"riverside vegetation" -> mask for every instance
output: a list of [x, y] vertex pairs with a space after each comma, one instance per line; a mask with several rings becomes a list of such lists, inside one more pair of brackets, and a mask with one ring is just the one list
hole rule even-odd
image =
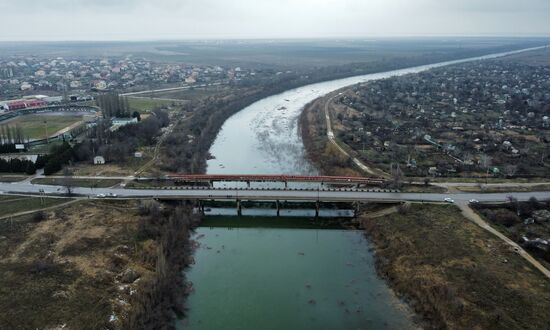
[[386, 279], [398, 294], [405, 298], [423, 319], [425, 328], [432, 329], [538, 329], [547, 328], [550, 323], [550, 314], [546, 313], [550, 299], [550, 285], [544, 276], [513, 251], [511, 247], [464, 218], [456, 207], [445, 205], [413, 205], [409, 207], [401, 207], [400, 212], [371, 220], [366, 215], [362, 217], [366, 235], [375, 245], [378, 273]]
[[191, 243], [188, 236], [199, 219], [193, 215], [188, 205], [162, 205], [155, 202], [111, 201], [81, 202], [52, 210], [18, 217], [0, 223], [0, 305], [3, 311], [0, 316], [0, 329], [28, 328], [119, 329], [171, 328], [175, 318], [184, 314], [185, 280], [181, 271], [190, 263]]

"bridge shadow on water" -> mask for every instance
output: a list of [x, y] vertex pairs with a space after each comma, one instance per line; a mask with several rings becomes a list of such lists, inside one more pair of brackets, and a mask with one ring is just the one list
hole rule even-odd
[[195, 208], [195, 212], [204, 214], [201, 226], [206, 227], [251, 228], [292, 228], [315, 229], [343, 229], [356, 227], [353, 205], [346, 203], [310, 203], [282, 202], [278, 203], [272, 202], [245, 202], [240, 205], [240, 212], [238, 203], [225, 201], [208, 201]]
[[208, 215], [203, 217], [200, 227], [237, 229], [235, 228], [276, 228], [299, 229], [357, 229], [359, 224], [355, 222], [353, 218], [336, 218], [288, 217], [258, 216], [234, 216]]

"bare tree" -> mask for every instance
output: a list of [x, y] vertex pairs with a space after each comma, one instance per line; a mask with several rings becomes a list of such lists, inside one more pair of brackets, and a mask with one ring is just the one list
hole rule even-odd
[[550, 148], [545, 147], [545, 148], [542, 149], [541, 154], [540, 162], [542, 166], [544, 166], [546, 158], [550, 155]]
[[507, 177], [513, 177], [517, 172], [518, 167], [519, 166], [510, 164], [510, 165], [505, 166], [504, 170]]
[[516, 213], [519, 217], [520, 215], [520, 204], [518, 199], [511, 195], [507, 197], [507, 199], [511, 207], [515, 207], [516, 209]]
[[67, 195], [70, 196], [73, 194], [74, 184], [72, 178], [73, 174], [72, 170], [68, 167], [67, 166], [63, 168], [63, 176], [64, 176], [62, 184], [65, 189]]
[[492, 161], [492, 159], [489, 155], [485, 154], [481, 154], [480, 157], [480, 161], [482, 166], [486, 171], [486, 184], [489, 174], [489, 169], [491, 165]]

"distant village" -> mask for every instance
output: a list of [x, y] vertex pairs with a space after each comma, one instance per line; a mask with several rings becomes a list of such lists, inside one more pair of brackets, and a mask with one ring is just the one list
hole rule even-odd
[[550, 176], [550, 165], [548, 161], [550, 150], [550, 67], [521, 64], [510, 61], [488, 60], [435, 69], [425, 72], [371, 82], [353, 88], [337, 99], [340, 109], [337, 115], [339, 138], [359, 151], [364, 160], [375, 163], [388, 170], [397, 170], [408, 175], [429, 176], [486, 175], [512, 177], [517, 176]]
[[[63, 96], [72, 95], [76, 98], [82, 99], [94, 94], [110, 91], [124, 91], [145, 90], [153, 88], [218, 84], [237, 82], [247, 78], [253, 78], [257, 75], [267, 74], [239, 67], [226, 68], [218, 66], [200, 66], [185, 64], [160, 63], [132, 57], [100, 59], [66, 59], [62, 57], [47, 58], [41, 57], [28, 57], [11, 56], [0, 59], [0, 101], [12, 100], [35, 94], [45, 94], [51, 96]], [[269, 71], [269, 75], [276, 74]]]

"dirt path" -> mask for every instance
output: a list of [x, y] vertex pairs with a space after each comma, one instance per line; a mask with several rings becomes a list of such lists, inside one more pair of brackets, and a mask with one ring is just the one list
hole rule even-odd
[[20, 212], [3, 216], [0, 217], [0, 220], [2, 220], [21, 216], [30, 214], [41, 211], [46, 211], [69, 205], [78, 202], [82, 200], [80, 199], [77, 199], [69, 201], [68, 202], [44, 208], [27, 211]]
[[370, 213], [364, 214], [365, 217], [371, 219], [379, 218], [382, 217], [398, 212], [398, 206], [394, 206], [385, 209]]
[[514, 248], [515, 251], [526, 260], [545, 275], [550, 280], [550, 271], [546, 268], [539, 262], [530, 255], [519, 245], [492, 227], [470, 208], [467, 203], [456, 203], [461, 210], [463, 215], [468, 219], [489, 232], [498, 237], [507, 244]]
[[349, 154], [345, 149], [340, 146], [336, 140], [336, 138], [332, 128], [331, 116], [330, 115], [330, 105], [334, 98], [341, 94], [338, 93], [332, 96], [331, 96], [325, 101], [324, 108], [327, 130], [327, 135], [328, 139], [339, 151], [341, 153], [347, 157], [351, 158], [354, 164], [358, 167], [364, 172], [371, 175], [378, 176], [388, 176], [390, 175], [378, 169], [371, 168], [362, 162], [357, 158]]

